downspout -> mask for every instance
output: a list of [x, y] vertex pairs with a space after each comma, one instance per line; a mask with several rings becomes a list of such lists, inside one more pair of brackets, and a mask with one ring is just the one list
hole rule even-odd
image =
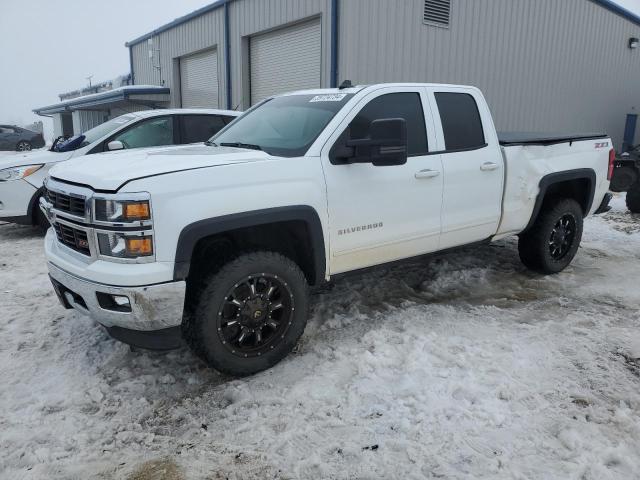
[[226, 98], [227, 109], [232, 110], [232, 104], [231, 65], [230, 31], [229, 24], [230, 26], [229, 0], [224, 5], [224, 19], [225, 63]]
[[331, 0], [331, 58], [330, 81], [330, 88], [336, 88], [338, 84], [338, 46], [339, 24], [339, 0]]
[[130, 70], [131, 81], [131, 85], [134, 85], [135, 83], [134, 77], [133, 60], [132, 47], [130, 46], [128, 46], [129, 50]]

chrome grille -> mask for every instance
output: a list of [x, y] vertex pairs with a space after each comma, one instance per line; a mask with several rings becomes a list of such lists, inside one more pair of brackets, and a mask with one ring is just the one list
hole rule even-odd
[[85, 213], [85, 199], [82, 197], [77, 197], [46, 189], [45, 196], [55, 209], [80, 217], [84, 217]]
[[68, 225], [55, 222], [53, 225], [58, 241], [66, 246], [87, 256], [91, 256], [88, 236], [86, 231], [75, 228]]

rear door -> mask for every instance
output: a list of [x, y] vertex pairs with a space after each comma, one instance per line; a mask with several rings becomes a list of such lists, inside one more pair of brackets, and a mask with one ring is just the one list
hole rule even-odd
[[186, 115], [178, 115], [180, 132], [180, 144], [200, 143], [208, 140], [222, 129], [229, 122], [228, 118], [233, 118], [219, 115], [184, 114]]
[[504, 175], [504, 162], [490, 112], [481, 93], [475, 89], [462, 89], [454, 87], [430, 87], [428, 90], [434, 116], [439, 152], [444, 174], [442, 214], [442, 233], [440, 243], [441, 249], [467, 244], [487, 239], [496, 233], [501, 216]]
[[[377, 90], [365, 97], [352, 109], [324, 146], [321, 154], [327, 189], [331, 254], [329, 271], [333, 274], [409, 257], [437, 250], [440, 231], [440, 215], [442, 199], [442, 168], [439, 155], [429, 155], [429, 145], [435, 144], [434, 130], [425, 89], [420, 86]], [[378, 167], [368, 163], [341, 163], [335, 159], [333, 154], [347, 136], [354, 139], [367, 137], [372, 120], [385, 118], [403, 118], [407, 121], [408, 159], [404, 165]]]

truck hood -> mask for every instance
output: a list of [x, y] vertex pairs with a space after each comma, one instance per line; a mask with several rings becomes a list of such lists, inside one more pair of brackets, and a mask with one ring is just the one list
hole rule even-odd
[[9, 155], [0, 157], [0, 170], [11, 167], [40, 164], [47, 164], [57, 162], [64, 161], [70, 158], [73, 152], [66, 152], [62, 153], [52, 152], [48, 150], [41, 150], [21, 154]]
[[87, 185], [97, 190], [115, 191], [129, 181], [150, 176], [155, 176], [187, 170], [266, 160], [271, 158], [266, 152], [235, 148], [200, 145], [176, 146], [159, 149], [132, 151], [125, 151], [91, 155], [79, 157], [55, 166], [50, 171], [51, 176], [61, 180]]

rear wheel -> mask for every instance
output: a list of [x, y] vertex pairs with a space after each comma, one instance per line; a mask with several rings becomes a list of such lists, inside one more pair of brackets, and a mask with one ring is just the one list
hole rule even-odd
[[629, 210], [633, 213], [640, 213], [640, 184], [636, 184], [627, 192], [626, 197], [626, 203]]
[[26, 141], [20, 141], [16, 146], [16, 151], [30, 151], [32, 148], [32, 146], [30, 142]]
[[212, 367], [222, 372], [236, 376], [249, 375], [271, 367], [284, 358], [293, 348], [304, 331], [308, 313], [308, 288], [305, 276], [298, 266], [288, 258], [274, 252], [256, 252], [242, 255], [224, 265], [204, 282], [204, 287], [197, 297], [194, 312], [186, 318], [183, 324], [183, 332], [185, 339], [192, 349]]
[[558, 273], [565, 269], [572, 261], [579, 247], [583, 229], [583, 213], [579, 203], [572, 199], [559, 199], [546, 203], [534, 224], [528, 231], [520, 235], [518, 247], [520, 259], [529, 269], [546, 274]]

